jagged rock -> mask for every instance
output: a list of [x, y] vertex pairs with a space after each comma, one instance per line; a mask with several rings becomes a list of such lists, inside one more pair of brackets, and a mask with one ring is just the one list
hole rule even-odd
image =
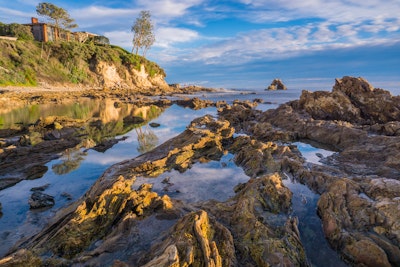
[[[322, 194], [318, 204], [318, 211], [321, 217], [325, 234], [330, 242], [336, 249], [340, 250], [347, 261], [355, 265], [376, 266], [391, 266], [400, 264], [400, 250], [398, 246], [400, 243], [400, 224], [397, 222], [400, 217], [400, 213], [398, 209], [400, 202], [392, 193], [386, 194], [400, 188], [400, 182], [396, 180], [387, 180], [386, 182], [393, 184], [394, 188], [385, 190], [381, 185], [386, 183], [380, 179], [367, 183], [368, 188], [364, 193], [360, 186], [351, 180], [341, 179], [332, 183], [328, 188], [326, 193]], [[365, 233], [365, 229], [370, 229], [373, 231]], [[361, 183], [365, 184], [365, 180]]]
[[212, 158], [221, 157], [223, 153], [222, 141], [232, 137], [233, 131], [228, 122], [216, 120], [210, 116], [205, 116], [194, 120], [185, 132], [160, 146], [157, 151], [144, 154], [134, 159], [115, 165], [103, 174], [86, 194], [84, 198], [73, 204], [57, 215], [56, 219], [41, 233], [21, 245], [30, 249], [39, 255], [50, 252], [66, 259], [74, 258], [88, 248], [90, 244], [103, 238], [107, 241], [92, 251], [88, 250], [81, 260], [86, 261], [96, 260], [90, 255], [98, 255], [107, 251], [113, 251], [117, 248], [114, 242], [132, 242], [132, 237], [136, 228], [131, 225], [136, 224], [137, 218], [151, 220], [153, 214], [158, 212], [162, 218], [176, 218], [180, 212], [167, 196], [160, 197], [157, 193], [151, 191], [151, 185], [145, 183], [136, 190], [131, 189], [136, 175], [156, 175], [173, 168], [183, 170], [201, 158]]
[[313, 119], [322, 120], [342, 120], [351, 122], [360, 120], [360, 109], [353, 105], [349, 98], [342, 92], [335, 92], [331, 93], [329, 92], [319, 91], [315, 92], [303, 91], [300, 97], [299, 104], [299, 108], [304, 109], [307, 113], [311, 115]]
[[274, 160], [274, 155], [278, 155], [283, 156], [287, 150], [287, 147], [279, 146], [272, 142], [263, 143], [253, 139], [247, 136], [241, 136], [236, 138], [232, 145], [228, 148], [235, 154], [234, 160], [236, 164], [240, 166], [244, 169], [245, 173], [251, 177], [256, 177], [263, 174], [268, 173], [266, 172], [272, 173], [280, 170], [281, 167], [279, 161]]
[[280, 79], [274, 79], [271, 83], [267, 88], [267, 90], [287, 90], [287, 88]]
[[[62, 211], [41, 233], [21, 244], [21, 248], [27, 248], [36, 255], [46, 255], [53, 254], [63, 258], [47, 258], [46, 262], [63, 260], [65, 265], [69, 265], [74, 261], [90, 265], [103, 264], [120, 266], [169, 266], [197, 264], [216, 266], [274, 265], [283, 263], [291, 265], [307, 266], [304, 250], [300, 241], [296, 219], [288, 219], [280, 220], [280, 225], [268, 225], [266, 216], [281, 216], [289, 212], [291, 203], [291, 191], [283, 185], [281, 177], [276, 173], [253, 179], [237, 188], [237, 195], [223, 203], [209, 202], [199, 204], [195, 211], [191, 212], [193, 208], [151, 191], [151, 185], [143, 184], [136, 191], [132, 187], [135, 175], [155, 175], [173, 168], [183, 170], [201, 158], [217, 158], [223, 154], [224, 144], [232, 138], [233, 130], [228, 121], [218, 121], [208, 115], [194, 120], [184, 133], [168, 141], [157, 149], [130, 160], [115, 165], [102, 175], [83, 198]], [[249, 146], [248, 150], [276, 150], [273, 146], [245, 139], [241, 141]], [[149, 231], [144, 225], [154, 225], [159, 220], [165, 220], [174, 224], [169, 230], [158, 227]], [[148, 239], [141, 237], [149, 234], [158, 238], [152, 242], [152, 249], [138, 243]], [[251, 157], [253, 153], [246, 153], [242, 158]]]
[[52, 130], [52, 131], [46, 133], [43, 138], [45, 140], [56, 140], [61, 138], [61, 134], [60, 131], [56, 130]]
[[35, 191], [31, 196], [28, 202], [29, 202], [30, 208], [32, 209], [36, 209], [50, 207], [54, 205], [55, 203], [54, 197], [43, 193], [39, 191]]
[[[306, 139], [325, 145], [338, 151], [323, 161], [330, 166], [314, 166], [310, 169], [304, 167], [304, 161], [294, 154], [288, 153], [280, 160], [276, 155], [275, 161], [281, 169], [289, 172], [297, 179], [322, 195], [318, 203], [318, 211], [322, 219], [324, 232], [330, 243], [349, 264], [368, 266], [399, 266], [399, 225], [395, 222], [400, 220], [398, 196], [398, 186], [400, 174], [400, 140], [397, 133], [399, 99], [380, 89], [375, 89], [362, 78], [345, 77], [337, 81], [332, 92], [303, 92], [299, 100], [287, 103], [274, 110], [269, 110], [261, 114], [244, 108], [225, 110], [220, 113], [237, 129], [261, 141], [267, 142], [271, 140], [292, 141]], [[260, 169], [256, 163], [261, 161], [260, 153], [251, 156], [257, 160], [252, 162], [255, 169]]]
[[[211, 201], [201, 206], [207, 211], [217, 217], [224, 225], [228, 225], [233, 237], [239, 266], [275, 266], [281, 264], [285, 264], [291, 266], [308, 266], [304, 249], [301, 243], [297, 226], [298, 223], [296, 218], [275, 220], [281, 222], [270, 226], [269, 221], [274, 221], [273, 217], [273, 213], [282, 214], [286, 213], [289, 209], [291, 201], [291, 191], [283, 185], [279, 173], [271, 174], [255, 179], [250, 179], [248, 183], [240, 186], [236, 195], [231, 199], [223, 203], [218, 203]], [[267, 215], [264, 211], [271, 212]]]
[[160, 266], [189, 266], [195, 264], [199, 265], [220, 267], [225, 266], [231, 266], [236, 264], [234, 244], [232, 236], [227, 228], [214, 220], [209, 218], [208, 214], [204, 210], [190, 213], [177, 222], [173, 228], [166, 235], [166, 240], [152, 248], [152, 252], [148, 254], [142, 261], [146, 263], [141, 267]]
[[351, 101], [354, 105], [360, 109], [362, 115], [362, 119], [368, 124], [379, 123], [384, 123], [392, 121], [400, 121], [400, 96], [391, 96], [390, 92], [380, 89], [375, 89], [364, 79], [345, 76], [341, 79], [336, 79], [336, 83], [333, 88], [333, 92], [339, 91], [345, 94]]

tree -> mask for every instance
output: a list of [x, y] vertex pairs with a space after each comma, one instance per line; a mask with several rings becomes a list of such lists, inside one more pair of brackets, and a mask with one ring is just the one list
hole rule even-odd
[[36, 11], [39, 16], [47, 17], [55, 24], [53, 25], [57, 28], [67, 29], [70, 29], [78, 27], [78, 25], [74, 23], [74, 19], [72, 19], [66, 10], [51, 3], [44, 2], [37, 4]]
[[153, 44], [155, 40], [155, 37], [153, 31], [153, 25], [151, 21], [151, 16], [150, 11], [141, 11], [139, 16], [136, 20], [135, 22], [132, 26], [131, 31], [134, 32], [132, 53], [135, 51], [136, 56], [138, 53], [139, 49], [143, 49], [143, 57]]

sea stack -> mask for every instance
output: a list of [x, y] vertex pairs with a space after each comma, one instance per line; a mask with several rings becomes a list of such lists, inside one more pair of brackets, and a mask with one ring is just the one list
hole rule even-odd
[[266, 90], [287, 90], [287, 88], [280, 79], [274, 79], [271, 83], [267, 88]]

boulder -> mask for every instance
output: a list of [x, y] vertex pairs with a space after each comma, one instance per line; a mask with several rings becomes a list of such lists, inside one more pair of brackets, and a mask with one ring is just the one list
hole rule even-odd
[[152, 122], [148, 124], [150, 125], [149, 126], [153, 128], [156, 128], [162, 126], [158, 123]]
[[28, 202], [29, 202], [30, 208], [32, 209], [36, 209], [50, 207], [54, 206], [55, 202], [54, 197], [46, 194], [39, 191], [35, 191], [31, 196]]
[[345, 94], [353, 104], [355, 106], [359, 109], [362, 120], [369, 124], [380, 123], [386, 123], [392, 121], [400, 121], [400, 96], [393, 96], [387, 91], [380, 89], [374, 89], [365, 79], [346, 76], [341, 79], [336, 79], [332, 92], [341, 92]]
[[267, 90], [287, 90], [287, 88], [280, 79], [274, 79], [271, 83], [267, 88]]

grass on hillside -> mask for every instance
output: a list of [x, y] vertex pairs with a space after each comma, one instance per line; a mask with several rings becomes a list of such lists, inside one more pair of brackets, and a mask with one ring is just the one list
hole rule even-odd
[[66, 83], [83, 84], [89, 85], [94, 83], [96, 79], [96, 75], [93, 71], [96, 63], [102, 61], [112, 63], [116, 66], [118, 72], [123, 79], [126, 74], [126, 68], [134, 68], [140, 71], [140, 65], [144, 64], [146, 72], [152, 77], [157, 74], [165, 76], [165, 72], [157, 64], [137, 55], [134, 55], [117, 46], [109, 45], [99, 45], [92, 42], [88, 43], [69, 42], [47, 43], [25, 40], [10, 41], [6, 40], [0, 40], [0, 86], [5, 86], [9, 85], [18, 86], [36, 86], [39, 81], [64, 84]]

